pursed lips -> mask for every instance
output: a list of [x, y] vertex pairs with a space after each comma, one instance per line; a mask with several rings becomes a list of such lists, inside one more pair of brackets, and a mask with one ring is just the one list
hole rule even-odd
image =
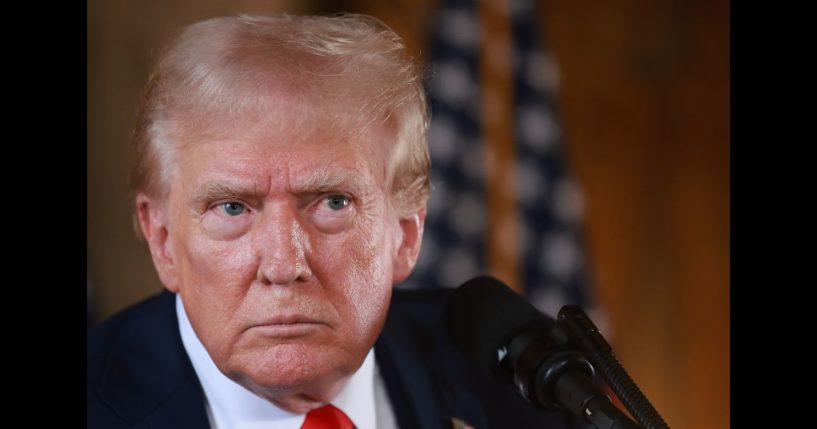
[[325, 323], [317, 319], [296, 313], [290, 314], [278, 315], [271, 317], [256, 326], [279, 325], [308, 324], [325, 324]]
[[304, 335], [322, 327], [329, 327], [328, 324], [318, 319], [301, 314], [294, 313], [290, 314], [276, 315], [250, 327], [251, 330], [259, 330], [269, 335], [290, 337]]

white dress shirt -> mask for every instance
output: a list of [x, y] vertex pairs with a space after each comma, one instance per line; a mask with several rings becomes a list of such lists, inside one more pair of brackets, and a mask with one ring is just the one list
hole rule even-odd
[[[176, 294], [177, 316], [182, 342], [204, 390], [207, 415], [213, 429], [299, 429], [305, 418], [305, 414], [294, 414], [281, 409], [226, 377], [216, 366], [193, 330], [183, 306], [180, 295]], [[358, 429], [389, 429], [397, 427], [392, 407], [388, 399], [383, 381], [378, 371], [372, 348], [367, 355], [361, 367], [354, 373], [331, 403], [345, 413], [352, 421]]]

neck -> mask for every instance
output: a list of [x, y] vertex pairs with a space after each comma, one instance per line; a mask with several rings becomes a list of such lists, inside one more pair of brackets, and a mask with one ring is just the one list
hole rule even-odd
[[297, 414], [304, 414], [314, 409], [319, 408], [328, 404], [336, 397], [349, 380], [350, 376], [346, 376], [336, 381], [306, 388], [298, 389], [293, 391], [288, 389], [287, 391], [273, 390], [263, 386], [258, 385], [247, 378], [235, 379], [235, 381], [257, 395], [269, 401], [279, 408]]

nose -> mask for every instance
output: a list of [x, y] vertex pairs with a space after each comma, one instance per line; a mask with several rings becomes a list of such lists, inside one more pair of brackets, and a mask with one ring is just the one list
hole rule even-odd
[[260, 260], [256, 279], [263, 285], [288, 285], [307, 281], [312, 275], [306, 259], [306, 254], [309, 250], [309, 239], [292, 209], [284, 207], [272, 208], [262, 215], [260, 230], [255, 244]]

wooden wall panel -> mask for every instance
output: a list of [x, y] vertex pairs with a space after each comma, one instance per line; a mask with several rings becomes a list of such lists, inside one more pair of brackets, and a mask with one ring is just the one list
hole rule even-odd
[[620, 359], [672, 427], [719, 428], [729, 427], [729, 160], [729, 4], [725, 1], [605, 1], [573, 0], [544, 2], [542, 18], [562, 75], [561, 98], [571, 163], [587, 197], [587, 237], [597, 294], [608, 313], [612, 328], [610, 334]]

